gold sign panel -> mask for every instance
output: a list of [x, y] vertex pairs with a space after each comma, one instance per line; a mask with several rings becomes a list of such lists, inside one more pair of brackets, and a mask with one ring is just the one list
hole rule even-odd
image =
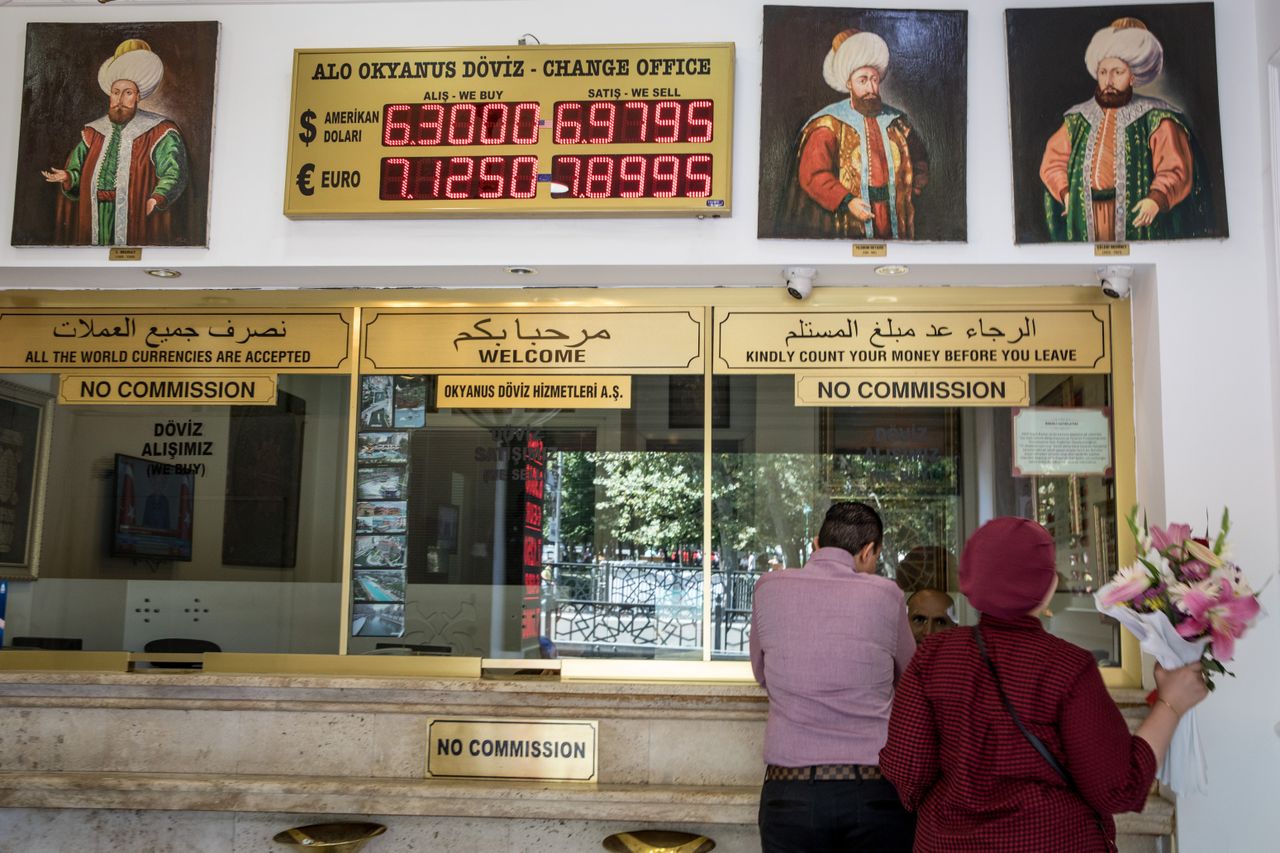
[[897, 407], [1026, 406], [1029, 402], [1029, 387], [1027, 374], [961, 374], [938, 371], [933, 373], [902, 373], [869, 371], [834, 375], [797, 375], [795, 379], [795, 405], [800, 406], [876, 406]]
[[55, 372], [132, 368], [226, 371], [269, 370], [286, 373], [331, 371], [342, 366], [348, 357], [352, 313], [350, 308], [312, 313], [284, 312], [34, 312], [0, 312], [0, 370]]
[[277, 393], [276, 376], [267, 374], [233, 374], [219, 375], [197, 374], [174, 374], [160, 376], [80, 374], [62, 374], [58, 400], [62, 404], [229, 405], [268, 405], [276, 403]]
[[732, 43], [704, 44], [554, 45], [295, 51], [284, 211], [287, 216], [319, 218], [526, 215], [692, 215], [716, 217], [730, 213], [734, 51]]
[[475, 375], [449, 375], [438, 378], [437, 405], [442, 408], [580, 409], [629, 409], [631, 405], [631, 376], [576, 376], [554, 375], [543, 377]]
[[471, 719], [429, 718], [428, 725], [427, 776], [596, 782], [598, 759], [597, 753], [598, 721], [536, 720], [489, 718]]
[[1010, 369], [1048, 373], [1104, 373], [1110, 370], [1109, 328], [1104, 311], [1082, 307], [1078, 309], [989, 310], [807, 311], [790, 312], [730, 310], [717, 320], [716, 371], [727, 373], [789, 373], [859, 369], [912, 371], [968, 369]]
[[587, 375], [599, 372], [638, 374], [686, 374], [702, 372], [703, 323], [700, 310], [538, 312], [526, 311], [445, 312], [416, 309], [366, 310], [362, 373], [485, 372]]

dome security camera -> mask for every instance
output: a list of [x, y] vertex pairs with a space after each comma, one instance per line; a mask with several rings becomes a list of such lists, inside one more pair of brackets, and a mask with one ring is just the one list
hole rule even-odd
[[789, 267], [782, 270], [785, 277], [785, 285], [787, 293], [796, 300], [803, 300], [809, 297], [813, 289], [813, 281], [817, 273], [817, 269], [809, 267]]
[[1120, 299], [1128, 297], [1131, 291], [1131, 279], [1134, 267], [1126, 265], [1109, 265], [1097, 269], [1098, 280], [1103, 293], [1107, 296], [1114, 299]]

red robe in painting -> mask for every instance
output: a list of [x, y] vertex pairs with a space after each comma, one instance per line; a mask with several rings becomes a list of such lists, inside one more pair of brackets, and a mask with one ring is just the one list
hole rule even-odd
[[[169, 134], [175, 134], [181, 140], [180, 131], [174, 122], [155, 113], [140, 111], [125, 128], [121, 146], [121, 158], [128, 149], [127, 195], [117, 186], [116, 204], [124, 203], [128, 211], [125, 235], [116, 234], [116, 245], [182, 245], [175, 237], [168, 208], [174, 199], [155, 193], [157, 178], [153, 154], [157, 144]], [[110, 120], [105, 116], [81, 128], [81, 137], [88, 149], [83, 159], [78, 186], [67, 184], [63, 186], [65, 194], [59, 196], [55, 240], [60, 245], [95, 245], [94, 216], [98, 193], [96, 171], [110, 133]], [[156, 197], [159, 202], [151, 215], [146, 214], [146, 200]]]

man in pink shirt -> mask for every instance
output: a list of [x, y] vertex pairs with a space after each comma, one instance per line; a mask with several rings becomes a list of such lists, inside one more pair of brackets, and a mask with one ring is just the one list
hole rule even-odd
[[875, 574], [883, 538], [883, 523], [874, 509], [864, 503], [842, 502], [830, 507], [817, 538], [817, 549], [803, 568], [769, 573], [756, 582], [749, 650], [754, 674], [770, 697], [763, 755], [767, 766], [758, 814], [763, 853], [820, 853], [824, 851], [911, 851], [915, 818], [903, 808], [894, 788], [880, 773], [877, 756], [885, 743], [894, 687], [916, 650], [901, 591], [894, 582]]

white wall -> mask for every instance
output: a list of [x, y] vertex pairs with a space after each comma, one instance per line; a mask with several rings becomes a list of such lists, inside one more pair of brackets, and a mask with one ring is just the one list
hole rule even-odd
[[[263, 282], [328, 284], [356, 277], [367, 286], [415, 280], [505, 284], [501, 267], [518, 263], [558, 268], [558, 275], [584, 283], [778, 284], [780, 265], [802, 261], [821, 266], [819, 283], [875, 281], [868, 264], [852, 264], [844, 242], [756, 240], [761, 4], [729, 0], [660, 0], [611, 7], [579, 0], [441, 2], [409, 4], [228, 5], [0, 7], [0, 116], [0, 164], [15, 163], [25, 21], [218, 19], [223, 23], [214, 155], [210, 250], [147, 249], [147, 265], [178, 265], [188, 272], [182, 283]], [[734, 213], [730, 219], [296, 222], [281, 216], [292, 47], [508, 44], [527, 31], [547, 42], [735, 41], [737, 48]], [[1219, 0], [1215, 7], [1230, 240], [1134, 246], [1132, 260], [1143, 272], [1134, 301], [1140, 496], [1166, 518], [1197, 523], [1229, 503], [1236, 523], [1235, 554], [1256, 581], [1277, 565], [1276, 325], [1275, 273], [1269, 168], [1264, 65], [1280, 44], [1280, 17], [1274, 0]], [[879, 1], [878, 6], [969, 8], [968, 243], [891, 246], [888, 256], [915, 269], [906, 283], [1092, 283], [1093, 258], [1088, 246], [1014, 246], [1002, 3]], [[1184, 850], [1271, 850], [1280, 828], [1273, 792], [1280, 786], [1280, 740], [1273, 733], [1280, 697], [1273, 661], [1280, 655], [1280, 620], [1263, 621], [1240, 647], [1235, 680], [1227, 679], [1204, 708], [1201, 725], [1211, 764], [1211, 791], [1180, 802], [1179, 833]], [[66, 268], [85, 267], [80, 285], [142, 286], [127, 267], [107, 267], [101, 250], [14, 249], [0, 246], [0, 287], [67, 284]], [[1017, 7], [1086, 5], [1075, 0], [1018, 0]], [[0, 167], [0, 198], [12, 198], [13, 178]], [[1272, 585], [1263, 601], [1276, 613], [1280, 585]], [[0, 208], [0, 235], [11, 228], [11, 211]]]

